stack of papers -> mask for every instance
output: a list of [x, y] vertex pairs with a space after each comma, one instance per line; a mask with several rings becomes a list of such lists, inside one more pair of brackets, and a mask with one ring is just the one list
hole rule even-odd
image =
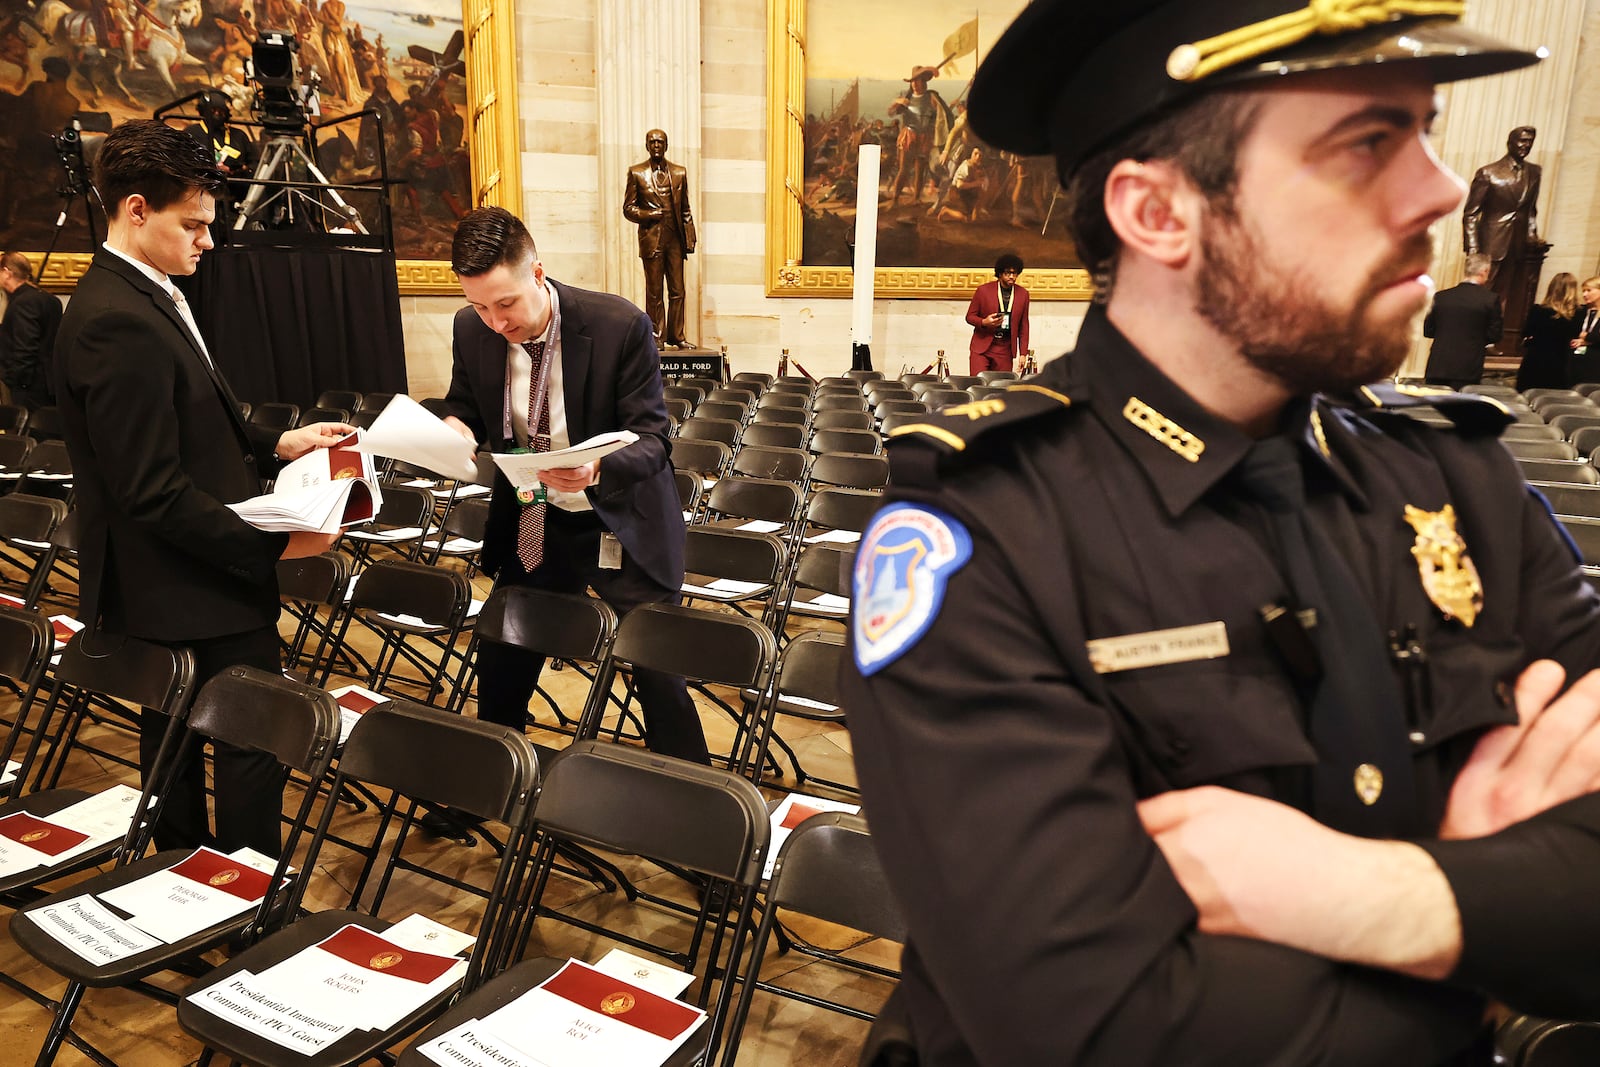
[[535, 453], [493, 454], [492, 459], [513, 486], [520, 490], [532, 489], [539, 484], [539, 471], [578, 467], [595, 461], [639, 440], [633, 431], [622, 430], [596, 435], [565, 449]]
[[475, 445], [407, 395], [398, 393], [387, 405], [363, 436], [358, 447], [373, 455], [395, 459], [433, 471], [447, 478], [468, 481], [476, 479]]
[[827, 812], [843, 812], [854, 814], [860, 813], [860, 806], [799, 793], [791, 793], [775, 808], [770, 817], [772, 829], [763, 875], [763, 879], [770, 879], [779, 853], [788, 836], [802, 823], [813, 816]]
[[270, 493], [228, 506], [253, 527], [270, 532], [309, 532], [336, 533], [340, 528], [374, 520], [383, 502], [371, 456], [361, 449], [363, 431], [358, 430], [327, 449], [316, 449], [286, 465], [280, 472]]
[[340, 710], [340, 729], [338, 745], [344, 746], [355, 724], [363, 713], [378, 704], [386, 702], [389, 698], [358, 685], [350, 685], [329, 691], [335, 698]]
[[354, 1030], [385, 1030], [462, 981], [468, 962], [456, 954], [471, 946], [473, 939], [416, 914], [380, 934], [349, 924], [322, 941], [256, 974], [241, 970], [187, 998], [197, 1006], [240, 1028], [309, 1056]]
[[129, 786], [118, 785], [45, 817], [19, 812], [0, 818], [0, 877], [15, 875], [38, 868], [58, 866], [74, 858], [121, 839], [129, 830], [141, 793]]
[[176, 864], [96, 896], [85, 894], [22, 913], [23, 917], [91, 963], [108, 964], [163, 944], [180, 941], [235, 917], [259, 905], [269, 889], [274, 861], [247, 848], [228, 856], [203, 847]]
[[634, 1067], [660, 1067], [685, 1043], [706, 1017], [703, 1011], [673, 999], [693, 978], [652, 964], [622, 952], [613, 952], [596, 967], [572, 959], [544, 983], [482, 1018], [471, 1020], [419, 1047], [417, 1051], [445, 1067], [596, 1067], [624, 1063]]

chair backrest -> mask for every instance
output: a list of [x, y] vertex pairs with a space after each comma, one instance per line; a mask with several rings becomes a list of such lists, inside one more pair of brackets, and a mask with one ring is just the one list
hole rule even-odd
[[[1600, 447], [1600, 426], [1587, 426], [1574, 430], [1569, 440], [1575, 450], [1581, 455], [1588, 456]], [[1516, 426], [1510, 426], [1502, 436], [1503, 441], [1520, 439], [1509, 437], [1509, 431], [1520, 428]], [[1550, 427], [1551, 431], [1559, 433], [1557, 427]], [[1525, 441], [1529, 438], [1519, 438]]]
[[741, 408], [743, 414], [748, 414], [756, 405], [760, 392], [755, 386], [734, 384], [713, 390], [707, 395], [706, 400], [710, 402], [734, 404]]
[[811, 467], [811, 483], [870, 490], [883, 488], [889, 483], [890, 467], [887, 457], [879, 455], [840, 453], [821, 453], [816, 456]]
[[899, 376], [899, 381], [904, 385], [913, 387], [917, 382], [935, 382], [939, 381], [939, 376], [931, 373], [907, 373]]
[[843, 597], [849, 600], [853, 591], [852, 575], [855, 547], [826, 543], [819, 543], [804, 547], [796, 566], [795, 586]]
[[801, 489], [792, 482], [758, 477], [723, 478], [712, 487], [706, 504], [708, 512], [715, 516], [779, 522], [788, 527], [800, 511]]
[[323, 605], [341, 605], [351, 574], [351, 561], [340, 552], [330, 551], [318, 555], [278, 561], [276, 568], [280, 599]]
[[949, 375], [944, 380], [946, 387], [953, 390], [965, 390], [975, 386], [987, 384], [981, 376], [975, 375]]
[[427, 528], [434, 510], [435, 499], [424, 489], [401, 486], [386, 486], [383, 490], [383, 502], [375, 521], [381, 526], [401, 528], [412, 527]]
[[722, 383], [717, 379], [701, 376], [685, 376], [675, 380], [681, 385], [697, 387], [707, 394], [712, 390], [720, 387]]
[[692, 518], [697, 512], [704, 493], [704, 481], [696, 471], [674, 468], [674, 479], [680, 502], [681, 510]]
[[[793, 446], [770, 446], [751, 441], [747, 430], [745, 441], [734, 458], [733, 474], [800, 483], [805, 476], [810, 457], [803, 449]], [[753, 427], [750, 429], [773, 429], [773, 427]]]
[[391, 392], [370, 392], [362, 394], [360, 401], [355, 406], [357, 412], [381, 412], [393, 399], [395, 394]]
[[[1508, 426], [1501, 433], [1501, 439], [1506, 440], [1561, 440], [1563, 436], [1559, 428], [1553, 425], [1540, 425], [1516, 423]], [[1573, 441], [1576, 447], [1576, 435]]]
[[799, 448], [805, 443], [805, 429], [799, 425], [756, 423], [744, 428], [741, 440], [745, 446], [756, 445], [788, 448]]
[[966, 403], [972, 399], [965, 390], [940, 389], [928, 391], [923, 394], [922, 399], [930, 412], [949, 405]]
[[925, 422], [927, 413], [922, 404], [917, 404], [914, 411], [906, 411], [890, 412], [882, 415], [880, 423], [881, 432], [886, 436], [903, 426], [920, 424]]
[[351, 390], [330, 389], [322, 392], [317, 398], [314, 404], [314, 408], [341, 409], [350, 412], [361, 411], [364, 398], [362, 392]]
[[1495, 1062], [1512, 1067], [1590, 1067], [1600, 1060], [1600, 1023], [1548, 1019], [1524, 1015], [1514, 1017], [1500, 1025], [1495, 1034]]
[[1556, 515], [1564, 515], [1600, 518], [1600, 486], [1555, 483], [1546, 481], [1530, 481], [1531, 486], [1544, 495]]
[[745, 404], [708, 399], [701, 402], [695, 409], [693, 417], [700, 419], [728, 420], [737, 423], [742, 423], [749, 410]]
[[731, 448], [738, 440], [741, 426], [740, 422], [729, 419], [704, 418], [697, 416], [691, 416], [680, 424], [677, 436], [681, 439], [719, 442]]
[[863, 533], [872, 516], [883, 503], [883, 495], [871, 491], [831, 487], [816, 490], [806, 505], [805, 520], [808, 524]]
[[[33, 699], [44, 676], [54, 649], [54, 637], [52, 622], [39, 611], [0, 604], [0, 674], [11, 681], [22, 695], [21, 703], [12, 712], [12, 725], [0, 750], [0, 769], [13, 759], [24, 735], [29, 732], [27, 720]], [[19, 791], [31, 768], [25, 764], [18, 770], [14, 784], [0, 788], [0, 796]]]
[[784, 391], [779, 387], [775, 387], [760, 397], [757, 410], [760, 411], [774, 408], [796, 410], [804, 410], [808, 405], [810, 395], [809, 391]]
[[28, 435], [37, 441], [52, 440], [60, 440], [64, 432], [64, 421], [59, 408], [54, 406], [36, 408], [29, 416], [27, 424]]
[[875, 455], [882, 451], [882, 443], [879, 435], [876, 431], [840, 429], [842, 430], [821, 430], [813, 434], [808, 446], [811, 451], [816, 453], [829, 452], [869, 454]]
[[912, 390], [896, 383], [874, 382], [867, 385], [865, 392], [870, 402], [875, 405], [888, 400], [915, 400], [916, 397]]
[[1600, 518], [1590, 517], [1561, 516], [1559, 522], [1578, 547], [1584, 566], [1600, 566]]
[[35, 446], [36, 442], [32, 437], [24, 435], [0, 436], [0, 471], [19, 473], [24, 470], [28, 455]]
[[1537, 414], [1547, 422], [1553, 422], [1556, 417], [1565, 415], [1594, 416], [1600, 415], [1600, 407], [1587, 399], [1567, 399], [1562, 403], [1563, 398], [1550, 398], [1550, 400], [1534, 408]]
[[1565, 441], [1534, 441], [1506, 439], [1502, 442], [1510, 453], [1518, 459], [1543, 459], [1570, 460], [1579, 458], [1579, 454], [1574, 445]]
[[869, 430], [874, 427], [874, 415], [867, 411], [819, 411], [814, 416], [811, 423], [812, 430], [837, 429], [856, 429]]
[[865, 370], [853, 369], [846, 372], [845, 376], [853, 380], [864, 383], [875, 380], [882, 380], [884, 376], [883, 372], [875, 370]]
[[845, 654], [845, 640], [842, 634], [812, 629], [794, 637], [781, 654], [777, 670], [777, 692], [789, 696], [795, 696], [836, 707], [841, 703], [839, 677]]
[[1001, 385], [979, 385], [968, 388], [965, 392], [971, 400], [982, 400], [1001, 395], [1008, 391], [1008, 387]]
[[802, 407], [785, 407], [775, 406], [758, 408], [751, 418], [750, 425], [776, 425], [804, 427], [807, 421], [807, 411]]
[[[1549, 424], [1555, 427], [1562, 433], [1569, 436], [1579, 429], [1594, 426], [1600, 426], [1600, 410], [1581, 414], [1559, 414], [1554, 416], [1549, 420]], [[1536, 424], [1539, 420], [1539, 416], [1532, 417]]]
[[303, 773], [317, 783], [329, 766], [340, 731], [340, 712], [336, 699], [324, 690], [248, 666], [235, 665], [208, 681], [196, 695], [188, 720], [188, 728], [210, 739], [272, 755], [278, 762]]
[[1525, 479], [1593, 485], [1600, 481], [1596, 476], [1595, 468], [1585, 461], [1542, 460], [1538, 459], [1517, 459]]
[[460, 624], [471, 601], [471, 587], [460, 571], [401, 560], [382, 560], [370, 566], [359, 575], [349, 603], [353, 610], [415, 616], [432, 625], [455, 626]]
[[663, 387], [663, 396], [668, 399], [679, 399], [687, 401], [692, 405], [698, 405], [705, 397], [705, 390], [695, 387], [686, 386], [679, 384], [668, 384]]
[[0, 498], [0, 539], [8, 540], [15, 539], [44, 543], [50, 542], [56, 528], [64, 519], [68, 510], [65, 502], [58, 499], [35, 496], [18, 492]]
[[728, 613], [650, 602], [632, 609], [620, 622], [614, 647], [615, 659], [692, 680], [746, 688], [763, 689], [775, 658], [775, 641], [770, 630], [760, 622]]
[[677, 397], [665, 397], [664, 402], [668, 415], [680, 422], [689, 417], [693, 409], [693, 403], [689, 400]]
[[784, 571], [787, 554], [784, 542], [772, 534], [697, 525], [687, 528], [685, 543], [685, 569], [687, 573], [771, 585], [777, 582]]
[[733, 382], [745, 382], [760, 386], [760, 391], [764, 391], [772, 386], [774, 379], [773, 375], [762, 372], [741, 372], [733, 375]]
[[70, 456], [64, 441], [56, 439], [38, 441], [29, 454], [26, 466], [28, 474], [68, 475], [72, 473]]
[[297, 420], [296, 425], [302, 427], [324, 422], [335, 423], [348, 423], [350, 418], [350, 410], [342, 407], [328, 407], [318, 406], [304, 410]]
[[301, 409], [296, 404], [280, 402], [266, 402], [254, 404], [250, 417], [250, 423], [270, 429], [287, 430], [297, 425]]
[[1019, 376], [1016, 371], [993, 370], [979, 371], [978, 378], [985, 384], [997, 382], [1016, 380]]
[[867, 411], [867, 400], [858, 393], [847, 393], [839, 394], [823, 393], [814, 397], [810, 405], [812, 411], [816, 413], [832, 411]]
[[718, 441], [706, 441], [678, 437], [671, 440], [671, 462], [676, 469], [693, 471], [704, 476], [718, 477], [731, 461], [732, 451], [728, 444]]
[[874, 410], [880, 420], [894, 414], [903, 414], [922, 415], [927, 413], [926, 405], [919, 400], [913, 399], [887, 399], [877, 404]]

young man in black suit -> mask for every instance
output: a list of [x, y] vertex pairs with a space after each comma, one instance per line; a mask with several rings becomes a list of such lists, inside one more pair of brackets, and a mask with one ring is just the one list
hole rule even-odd
[[33, 284], [33, 265], [23, 253], [9, 252], [0, 257], [0, 286], [7, 294], [7, 306], [0, 324], [0, 377], [9, 389], [13, 403], [23, 405], [31, 411], [53, 403], [51, 380], [52, 353], [63, 312], [60, 300]]
[[[81, 613], [88, 639], [125, 635], [194, 650], [198, 685], [235, 663], [279, 671], [277, 560], [317, 554], [331, 547], [330, 535], [262, 533], [225, 506], [260, 493], [260, 479], [283, 461], [329, 445], [351, 429], [340, 424], [317, 424], [278, 435], [245, 423], [171, 276], [192, 274], [212, 242], [213, 196], [223, 183], [207, 148], [159, 121], [134, 121], [108, 134], [95, 165], [95, 183], [108, 214], [108, 234], [64, 314], [56, 349], [56, 389], [75, 478], [80, 519]], [[220, 748], [216, 755], [216, 845], [226, 852], [244, 844], [271, 855], [277, 853], [284, 768], [269, 758]], [[163, 850], [209, 842], [201, 764], [193, 751], [163, 808], [155, 839]], [[148, 773], [165, 720], [148, 711], [141, 732], [141, 767]]]
[[[530, 234], [520, 220], [500, 207], [475, 209], [461, 220], [454, 239], [452, 262], [470, 306], [458, 312], [454, 322], [452, 383], [447, 394], [448, 421], [465, 436], [499, 451], [560, 449], [599, 433], [631, 429], [640, 439], [593, 464], [542, 472], [548, 500], [523, 501], [504, 477], [496, 477], [482, 567], [501, 584], [579, 593], [590, 586], [621, 614], [642, 603], [677, 603], [683, 575], [684, 523], [669, 460], [669, 431], [651, 319], [622, 298], [569, 287], [547, 277]], [[640, 670], [635, 675], [645, 715], [646, 743], [652, 751], [703, 763], [709, 760], [699, 716], [681, 678]], [[479, 648], [478, 718], [521, 729], [543, 660], [487, 643]]]
[[1424, 323], [1424, 336], [1434, 338], [1425, 372], [1426, 383], [1455, 389], [1481, 381], [1487, 347], [1499, 341], [1503, 324], [1503, 315], [1499, 296], [1487, 285], [1492, 265], [1488, 255], [1475, 253], [1465, 257], [1465, 279], [1460, 284], [1437, 293]]

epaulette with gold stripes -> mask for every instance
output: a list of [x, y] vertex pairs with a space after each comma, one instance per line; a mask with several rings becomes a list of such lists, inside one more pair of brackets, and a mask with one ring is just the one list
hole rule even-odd
[[1047, 386], [1030, 382], [1019, 382], [1007, 388], [1004, 393], [965, 403], [944, 407], [917, 422], [898, 426], [887, 435], [893, 444], [908, 442], [933, 446], [940, 454], [951, 455], [965, 451], [977, 440], [996, 431], [1052, 413], [1057, 413], [1072, 406], [1070, 396]]
[[1002, 394], [943, 408], [912, 423], [899, 426], [888, 433], [892, 480], [896, 486], [933, 488], [940, 482], [940, 468], [973, 451], [973, 446], [985, 437], [992, 440], [1003, 430], [1014, 428], [1072, 408], [1072, 396], [1049, 386], [1029, 381], [1012, 385]]
[[1432, 408], [1449, 419], [1457, 430], [1470, 434], [1498, 434], [1517, 419], [1508, 407], [1495, 398], [1478, 394], [1461, 393], [1440, 387], [1404, 385], [1385, 382], [1361, 387], [1353, 393], [1337, 399], [1339, 403], [1367, 414], [1391, 412], [1401, 416], [1409, 409]]

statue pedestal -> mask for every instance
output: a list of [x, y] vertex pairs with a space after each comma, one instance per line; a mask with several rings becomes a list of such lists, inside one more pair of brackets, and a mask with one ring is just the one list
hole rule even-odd
[[659, 358], [661, 375], [664, 379], [680, 377], [703, 377], [726, 383], [729, 378], [727, 359], [719, 350], [698, 349], [671, 349], [660, 351]]

